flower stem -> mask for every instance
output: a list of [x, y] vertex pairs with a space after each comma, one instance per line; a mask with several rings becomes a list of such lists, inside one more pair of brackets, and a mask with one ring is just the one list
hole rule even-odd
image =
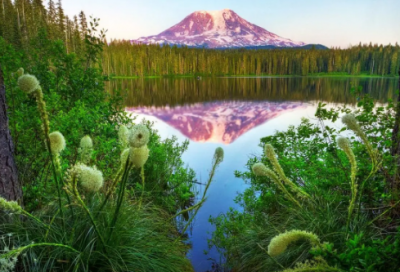
[[142, 165], [141, 169], [141, 173], [140, 174], [142, 181], [142, 190], [139, 202], [139, 210], [141, 207], [142, 201], [145, 189], [145, 181], [144, 168]]
[[118, 216], [123, 199], [125, 191], [126, 184], [130, 168], [130, 164], [127, 163], [122, 179], [122, 182], [121, 182], [117, 200], [117, 204], [112, 221], [111, 221], [109, 234], [108, 241], [111, 239], [111, 236], [118, 218]]

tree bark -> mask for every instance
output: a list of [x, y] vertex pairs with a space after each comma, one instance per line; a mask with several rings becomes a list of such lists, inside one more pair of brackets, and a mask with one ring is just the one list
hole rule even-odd
[[14, 149], [12, 138], [9, 131], [7, 111], [5, 95], [5, 89], [3, 73], [0, 64], [0, 196], [8, 200], [22, 201], [22, 190], [18, 178], [17, 169], [13, 153]]
[[396, 170], [394, 176], [392, 180], [391, 189], [397, 192], [398, 186], [399, 188], [400, 172], [400, 130], [399, 132], [400, 126], [400, 67], [399, 70], [399, 92], [397, 100], [396, 111], [395, 121], [392, 133], [392, 148], [391, 153], [394, 158], [394, 163], [396, 163]]

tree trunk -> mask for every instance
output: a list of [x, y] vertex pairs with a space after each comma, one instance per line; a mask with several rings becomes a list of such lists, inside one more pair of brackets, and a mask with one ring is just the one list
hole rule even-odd
[[[394, 157], [394, 163], [396, 163], [396, 168], [395, 175], [392, 180], [391, 189], [397, 192], [398, 186], [399, 188], [400, 172], [400, 130], [399, 132], [400, 126], [400, 94], [399, 92], [398, 96], [396, 108], [396, 112], [395, 121], [392, 134], [392, 148], [391, 152], [393, 157]], [[399, 91], [400, 89], [400, 68], [399, 70]]]
[[8, 200], [22, 201], [22, 190], [18, 179], [17, 170], [13, 154], [14, 148], [8, 125], [8, 120], [6, 103], [5, 98], [5, 88], [3, 74], [0, 64], [0, 196]]

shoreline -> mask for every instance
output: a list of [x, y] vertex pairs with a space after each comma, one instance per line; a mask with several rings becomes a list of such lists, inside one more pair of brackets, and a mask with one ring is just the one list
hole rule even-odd
[[[211, 77], [220, 78], [239, 78], [243, 77], [248, 78], [289, 78], [293, 77], [308, 78], [316, 77], [321, 78], [329, 77], [344, 78], [391, 78], [395, 79], [399, 76], [395, 76], [385, 75], [384, 76], [378, 75], [373, 75], [363, 74], [355, 75], [347, 74], [325, 73], [318, 73], [316, 74], [309, 74], [305, 76], [297, 75], [229, 75], [207, 76], [198, 76], [201, 78], [213, 78]], [[197, 75], [179, 75], [171, 76], [156, 75], [152, 76], [117, 76], [109, 77], [109, 80], [122, 79], [145, 79], [166, 78], [171, 78], [169, 79], [178, 78], [197, 78]]]

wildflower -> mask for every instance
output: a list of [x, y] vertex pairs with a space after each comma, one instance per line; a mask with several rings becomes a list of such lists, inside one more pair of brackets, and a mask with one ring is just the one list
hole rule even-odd
[[22, 211], [22, 209], [16, 201], [8, 201], [5, 199], [1, 197], [0, 198], [0, 209], [3, 210], [18, 213]]
[[342, 117], [342, 122], [346, 125], [348, 129], [352, 130], [355, 134], [361, 138], [364, 143], [368, 153], [371, 159], [373, 167], [373, 171], [377, 171], [378, 157], [378, 152], [372, 146], [363, 130], [361, 128], [354, 115], [352, 114], [347, 114]]
[[270, 243], [268, 247], [268, 254], [273, 257], [281, 254], [284, 253], [290, 243], [294, 242], [301, 239], [305, 239], [309, 241], [310, 242], [312, 246], [316, 246], [320, 245], [320, 242], [318, 236], [310, 232], [298, 230], [293, 230], [278, 235], [273, 238]]
[[148, 143], [149, 139], [150, 133], [148, 129], [145, 125], [141, 124], [137, 125], [135, 125], [132, 129], [129, 139], [129, 143], [131, 147], [135, 148], [139, 148], [146, 145]]
[[10, 272], [15, 271], [15, 268], [18, 258], [14, 256], [15, 257], [0, 257], [0, 272]]
[[[46, 137], [47, 137], [50, 132], [49, 133], [50, 129], [49, 120], [46, 108], [46, 104], [43, 97], [43, 93], [41, 88], [39, 85], [37, 89], [34, 93], [34, 94], [36, 98], [37, 105], [41, 120], [42, 120], [42, 130], [45, 138]], [[46, 148], [51, 148], [49, 147], [48, 147]]]
[[96, 167], [90, 167], [83, 164], [82, 164], [78, 166], [79, 172], [79, 176], [80, 184], [86, 191], [91, 192], [97, 192], [103, 185], [103, 176], [102, 172], [96, 169]]
[[338, 139], [337, 137], [337, 143], [340, 148], [344, 150], [348, 148], [350, 148], [350, 142], [347, 138], [343, 137], [339, 137]]
[[147, 160], [149, 155], [149, 150], [147, 146], [145, 145], [138, 148], [130, 148], [130, 160], [133, 166], [134, 167], [139, 168], [143, 167]]
[[252, 170], [256, 176], [268, 176], [268, 170], [271, 171], [271, 170], [267, 168], [264, 164], [259, 162], [260, 163], [256, 163], [252, 166]]
[[66, 145], [65, 139], [63, 135], [58, 131], [56, 131], [49, 134], [50, 143], [51, 151], [54, 154], [58, 154], [63, 150], [65, 149]]
[[352, 150], [350, 145], [350, 141], [346, 138], [342, 137], [340, 137], [337, 139], [337, 143], [340, 148], [345, 152], [350, 162], [352, 168], [351, 173], [351, 177], [352, 181], [355, 181], [356, 174], [357, 168], [357, 164], [355, 156]]
[[277, 159], [276, 154], [272, 145], [270, 144], [266, 144], [265, 147], [265, 153], [267, 157], [270, 161], [275, 171], [276, 172], [277, 172], [280, 178], [288, 185], [293, 188], [298, 186], [294, 184], [285, 176], [284, 172]]
[[124, 125], [121, 125], [119, 128], [118, 132], [119, 140], [121, 147], [124, 149], [128, 147], [129, 136], [129, 132], [128, 128]]
[[93, 143], [91, 138], [89, 138], [91, 137], [87, 135], [83, 137], [80, 142], [80, 150], [81, 162], [85, 164], [89, 163], [91, 159], [92, 155], [93, 147]]
[[275, 172], [268, 168], [262, 163], [256, 163], [252, 166], [252, 170], [256, 176], [264, 176], [270, 178], [276, 185], [284, 194], [287, 198], [295, 204], [300, 207], [301, 206], [300, 204], [292, 195], [286, 188], [282, 182], [279, 179]]
[[130, 150], [131, 149], [127, 148], [121, 152], [121, 158], [120, 156], [121, 162], [121, 168], [124, 168], [125, 165], [129, 155], [130, 151]]
[[18, 78], [18, 84], [19, 88], [27, 94], [29, 94], [37, 90], [39, 86], [39, 82], [35, 76], [27, 74], [23, 75]]
[[93, 143], [92, 140], [89, 135], [87, 135], [83, 137], [80, 142], [80, 147], [83, 149], [91, 148], [93, 147]]
[[350, 129], [356, 132], [357, 131], [361, 130], [359, 125], [354, 115], [355, 114], [347, 114], [342, 117], [342, 122]]
[[281, 180], [287, 185], [288, 185], [291, 191], [301, 198], [309, 198], [310, 196], [301, 188], [296, 184], [292, 182], [289, 178], [287, 178], [277, 158], [273, 146], [270, 144], [266, 144], [265, 147], [265, 153], [272, 165], [274, 170], [278, 175]]
[[350, 203], [348, 210], [349, 210], [348, 221], [350, 220], [350, 217], [354, 209], [356, 199], [358, 190], [358, 186], [356, 182], [357, 166], [357, 164], [355, 156], [352, 150], [350, 145], [350, 141], [346, 138], [342, 137], [338, 137], [337, 142], [338, 146], [345, 152], [350, 162], [351, 166], [351, 191], [352, 193]]
[[24, 75], [24, 70], [22, 67], [18, 69], [17, 72], [16, 72], [19, 77], [22, 77], [20, 76]]
[[224, 157], [224, 151], [221, 147], [217, 147], [219, 148], [216, 148], [214, 156], [214, 159], [217, 164], [223, 161]]

